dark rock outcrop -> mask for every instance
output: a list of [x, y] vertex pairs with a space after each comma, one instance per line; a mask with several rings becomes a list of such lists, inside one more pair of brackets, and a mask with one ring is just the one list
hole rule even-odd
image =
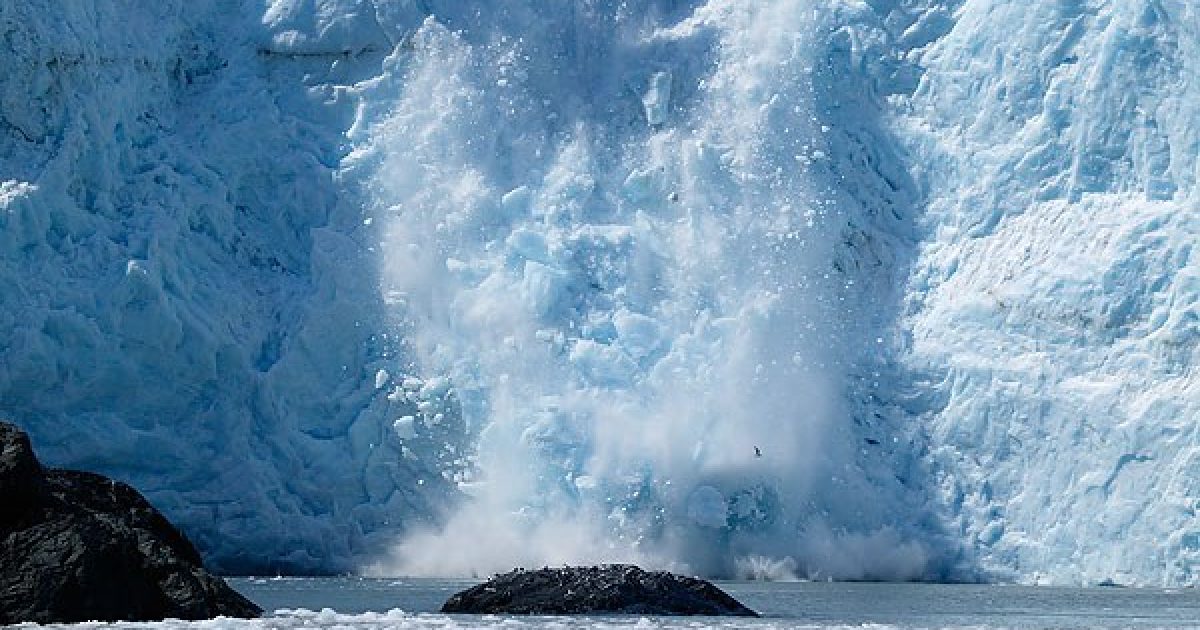
[[753, 616], [758, 615], [709, 582], [661, 571], [648, 572], [632, 565], [603, 565], [595, 567], [570, 567], [527, 571], [520, 569], [496, 576], [486, 582], [452, 596], [440, 609], [445, 613], [514, 614], [558, 615], [563, 614], [603, 614]]
[[27, 435], [11, 424], [0, 422], [0, 625], [24, 622], [138, 621], [160, 620], [165, 618], [202, 619], [219, 616], [254, 617], [262, 610], [204, 569], [201, 558], [191, 543], [132, 487], [92, 473], [43, 469], [34, 455]]

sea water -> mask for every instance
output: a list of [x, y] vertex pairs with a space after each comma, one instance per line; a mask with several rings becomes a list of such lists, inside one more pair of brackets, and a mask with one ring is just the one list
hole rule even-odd
[[168, 629], [257, 628], [416, 628], [435, 629], [488, 628], [552, 630], [562, 628], [676, 628], [683, 629], [864, 628], [883, 629], [966, 628], [992, 629], [1129, 628], [1200, 628], [1200, 593], [1192, 589], [1075, 588], [952, 584], [787, 582], [720, 582], [719, 586], [763, 616], [757, 619], [735, 618], [616, 616], [590, 617], [546, 616], [443, 615], [436, 612], [452, 593], [475, 584], [477, 580], [328, 578], [240, 578], [230, 583], [269, 612], [257, 620], [220, 619], [200, 622], [171, 621], [147, 624], [75, 624], [73, 628], [107, 627]]

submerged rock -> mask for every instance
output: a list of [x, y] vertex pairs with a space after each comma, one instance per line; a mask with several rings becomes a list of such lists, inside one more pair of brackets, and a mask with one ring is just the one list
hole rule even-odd
[[93, 473], [43, 469], [35, 456], [27, 435], [15, 426], [0, 421], [0, 624], [130, 620], [147, 621], [169, 618], [204, 619], [218, 616], [256, 617], [262, 610], [204, 569], [201, 558], [191, 543], [132, 487]]
[[754, 612], [709, 582], [661, 571], [648, 572], [632, 565], [604, 565], [593, 567], [547, 568], [529, 571], [519, 569], [496, 576], [486, 582], [452, 596], [440, 609], [445, 613], [510, 614], [606, 614], [742, 616], [758, 616]]

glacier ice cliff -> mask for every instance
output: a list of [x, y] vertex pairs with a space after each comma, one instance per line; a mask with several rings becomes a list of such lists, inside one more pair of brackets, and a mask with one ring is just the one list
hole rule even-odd
[[49, 464], [98, 470], [136, 485], [226, 571], [480, 573], [520, 564], [630, 560], [717, 575], [870, 579], [990, 579], [1045, 583], [1196, 584], [1200, 549], [1197, 355], [1200, 276], [1192, 251], [1196, 236], [1198, 10], [1183, 0], [1073, 1], [1020, 5], [999, 0], [676, 0], [468, 3], [446, 0], [224, 0], [159, 2], [18, 0], [0, 6], [0, 355], [0, 412], [30, 430]]
[[284, 14], [277, 34], [255, 2], [5, 2], [0, 11], [5, 70], [0, 93], [0, 159], [3, 165], [0, 222], [0, 341], [0, 410], [30, 430], [51, 464], [94, 469], [134, 483], [185, 529], [218, 567], [235, 572], [348, 571], [352, 555], [400, 515], [429, 514], [448, 491], [430, 460], [402, 458], [395, 442], [387, 440], [379, 418], [395, 411], [374, 382], [392, 349], [381, 329], [377, 285], [358, 210], [342, 203], [334, 178], [355, 108], [335, 86], [378, 41], [347, 51], [337, 42], [287, 40]]
[[916, 373], [924, 373], [935, 403], [918, 415], [928, 434], [928, 456], [957, 530], [988, 569], [1020, 580], [1053, 582], [1194, 583], [1198, 555], [1197, 440], [1200, 400], [1196, 370], [1200, 296], [1194, 247], [1200, 228], [1196, 207], [1198, 129], [1195, 125], [1197, 8], [1185, 2], [1047, 3], [1028, 10], [1003, 3], [968, 2], [956, 8], [954, 28], [921, 53], [925, 78], [904, 112], [914, 153], [925, 157], [927, 235], [908, 285], [903, 326], [912, 339], [902, 360]]

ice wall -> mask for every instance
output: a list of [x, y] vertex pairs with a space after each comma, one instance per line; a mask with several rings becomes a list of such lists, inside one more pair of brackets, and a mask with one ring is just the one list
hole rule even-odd
[[380, 322], [377, 285], [358, 206], [343, 199], [332, 176], [345, 150], [342, 132], [353, 121], [354, 104], [336, 84], [357, 81], [356, 62], [377, 62], [389, 45], [376, 25], [377, 38], [346, 9], [325, 20], [308, 5], [298, 27], [280, 6], [265, 12], [259, 2], [21, 1], [0, 3], [0, 181], [0, 413], [29, 429], [43, 459], [53, 465], [99, 470], [134, 484], [188, 531], [217, 567], [232, 571], [330, 571], [351, 569], [352, 555], [370, 547], [370, 534], [431, 513], [449, 491], [424, 455], [406, 459], [383, 426], [406, 406], [383, 397], [382, 371], [395, 359]]
[[337, 571], [368, 564], [381, 571], [472, 573], [542, 562], [626, 559], [723, 575], [1017, 580], [1056, 583], [1195, 584], [1197, 555], [1197, 338], [1196, 198], [1198, 11], [1186, 0], [1014, 3], [1001, 0], [678, 0], [469, 3], [447, 0], [204, 0], [156, 2], [19, 0], [0, 4], [0, 411], [29, 429], [48, 463], [99, 470], [134, 483], [190, 533], [218, 567], [240, 571]]
[[902, 324], [913, 340], [903, 359], [932, 397], [932, 409], [916, 416], [929, 432], [931, 462], [954, 526], [992, 574], [1037, 582], [1195, 583], [1200, 522], [1197, 517], [1197, 428], [1200, 406], [1197, 376], [1200, 280], [1194, 250], [1200, 230], [1197, 208], [1197, 8], [1189, 2], [1016, 3], [969, 1], [953, 8], [954, 27], [922, 52], [923, 83], [905, 107], [917, 172], [929, 191], [924, 223], [928, 234], [908, 286], [908, 313]]

